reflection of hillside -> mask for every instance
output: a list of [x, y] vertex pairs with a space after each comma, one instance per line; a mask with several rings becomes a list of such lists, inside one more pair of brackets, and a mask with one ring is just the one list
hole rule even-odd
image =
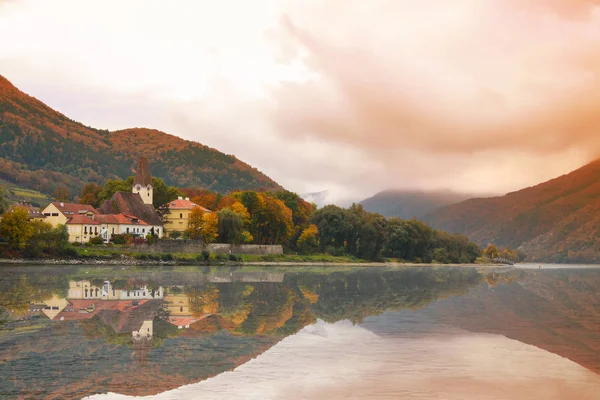
[[600, 271], [596, 270], [563, 271], [528, 272], [518, 283], [512, 283], [491, 288], [483, 285], [465, 296], [437, 303], [428, 310], [429, 314], [441, 319], [446, 323], [476, 332], [496, 333], [546, 350], [570, 359], [600, 374], [600, 298], [598, 294], [600, 290]]

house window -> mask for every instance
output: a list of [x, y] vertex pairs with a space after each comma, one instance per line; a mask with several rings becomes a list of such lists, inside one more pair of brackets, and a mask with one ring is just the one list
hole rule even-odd
[[98, 234], [98, 229], [96, 225], [95, 230], [95, 234]]
[[142, 233], [145, 233], [145, 229], [142, 229]]
[[52, 215], [50, 214], [52, 213], [44, 213], [44, 216], [48, 216], [47, 217]]
[[84, 226], [84, 234], [87, 234], [87, 226]]
[[112, 234], [114, 234], [114, 226], [112, 229]]
[[126, 233], [129, 233], [129, 227], [126, 228]]
[[180, 312], [183, 312], [183, 307], [180, 307]]
[[51, 216], [56, 217], [58, 217], [59, 214], [57, 213], [52, 213]]
[[184, 218], [183, 217], [183, 215], [181, 212], [180, 214], [180, 219]]

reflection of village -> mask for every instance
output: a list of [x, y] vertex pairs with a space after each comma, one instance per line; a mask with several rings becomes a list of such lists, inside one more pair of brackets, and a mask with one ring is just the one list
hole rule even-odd
[[[192, 297], [186, 291], [184, 285], [170, 285], [154, 287], [139, 285], [126, 288], [118, 288], [107, 279], [100, 285], [95, 285], [89, 280], [70, 280], [66, 297], [53, 296], [42, 302], [33, 302], [30, 306], [30, 314], [43, 314], [52, 321], [79, 321], [88, 320], [97, 316], [118, 334], [130, 333], [134, 346], [139, 348], [151, 343], [153, 336], [155, 318], [160, 317], [178, 329], [187, 329], [193, 324], [211, 315], [217, 310], [193, 303]], [[272, 273], [252, 272], [238, 273], [224, 272], [204, 277], [204, 283], [220, 283], [243, 282], [247, 283], [270, 282], [283, 282], [284, 273]]]

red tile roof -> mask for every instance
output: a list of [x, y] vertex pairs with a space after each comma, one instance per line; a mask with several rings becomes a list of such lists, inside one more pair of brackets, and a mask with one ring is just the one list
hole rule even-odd
[[86, 205], [82, 204], [72, 203], [52, 202], [53, 205], [66, 216], [68, 217], [71, 215], [77, 215], [84, 214], [91, 211], [95, 214], [99, 213], [95, 208], [90, 205]]
[[177, 199], [170, 202], [165, 205], [170, 209], [190, 209], [190, 210], [196, 207], [200, 207], [204, 212], [209, 212], [211, 211], [207, 209], [192, 202], [188, 199], [184, 199]]
[[122, 213], [118, 214], [112, 216], [118, 221], [119, 224], [138, 225], [148, 225], [147, 223], [133, 215]]
[[66, 222], [66, 224], [71, 225], [77, 225], [81, 224], [90, 225], [100, 225], [101, 223], [88, 217], [84, 215], [75, 215]]
[[108, 224], [117, 224], [119, 223], [115, 215], [111, 214], [99, 214], [94, 216], [94, 220], [95, 220], [101, 223]]
[[[68, 300], [69, 305], [55, 317], [55, 320], [78, 320], [89, 319], [96, 315], [101, 310], [109, 310], [126, 311], [135, 309], [147, 302], [149, 300], [139, 300], [137, 306], [132, 306], [132, 300], [99, 300], [95, 299], [83, 300]], [[84, 310], [90, 305], [94, 305], [94, 311], [90, 312], [79, 312], [79, 310]]]

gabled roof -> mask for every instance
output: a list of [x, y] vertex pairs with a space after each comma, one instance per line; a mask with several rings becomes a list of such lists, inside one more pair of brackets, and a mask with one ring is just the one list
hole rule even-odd
[[149, 167], [147, 157], [141, 157], [139, 161], [138, 167], [134, 181], [134, 185], [140, 184], [138, 185], [145, 186], [152, 185], [152, 178]]
[[121, 213], [121, 214], [114, 215], [115, 219], [117, 220], [119, 224], [140, 225], [148, 225], [146, 222], [133, 215]]
[[100, 213], [117, 215], [122, 213], [134, 216], [150, 225], [161, 226], [163, 225], [162, 220], [155, 210], [153, 205], [144, 203], [139, 194], [135, 193], [121, 192], [116, 192], [110, 199], [105, 201], [99, 209]]
[[84, 215], [76, 215], [72, 217], [65, 223], [68, 225], [78, 225], [82, 224], [89, 225], [100, 225], [101, 223], [96, 220], [92, 220], [92, 219]]
[[29, 203], [28, 202], [20, 201], [12, 206], [9, 210], [13, 210], [15, 208], [20, 207], [24, 208], [28, 211], [30, 220], [31, 219], [36, 218], [45, 218], [44, 214], [38, 209], [40, 208], [35, 207]]
[[85, 214], [91, 212], [97, 215], [98, 211], [90, 205], [80, 204], [74, 203], [52, 202], [51, 204], [53, 205], [67, 217], [75, 215]]
[[209, 212], [211, 211], [190, 201], [189, 198], [185, 198], [179, 197], [179, 198], [170, 202], [164, 205], [166, 206], [170, 209], [179, 209], [190, 210], [196, 207], [200, 207], [204, 212]]
[[93, 218], [97, 221], [101, 223], [108, 224], [119, 224], [119, 222], [114, 214], [98, 214]]

